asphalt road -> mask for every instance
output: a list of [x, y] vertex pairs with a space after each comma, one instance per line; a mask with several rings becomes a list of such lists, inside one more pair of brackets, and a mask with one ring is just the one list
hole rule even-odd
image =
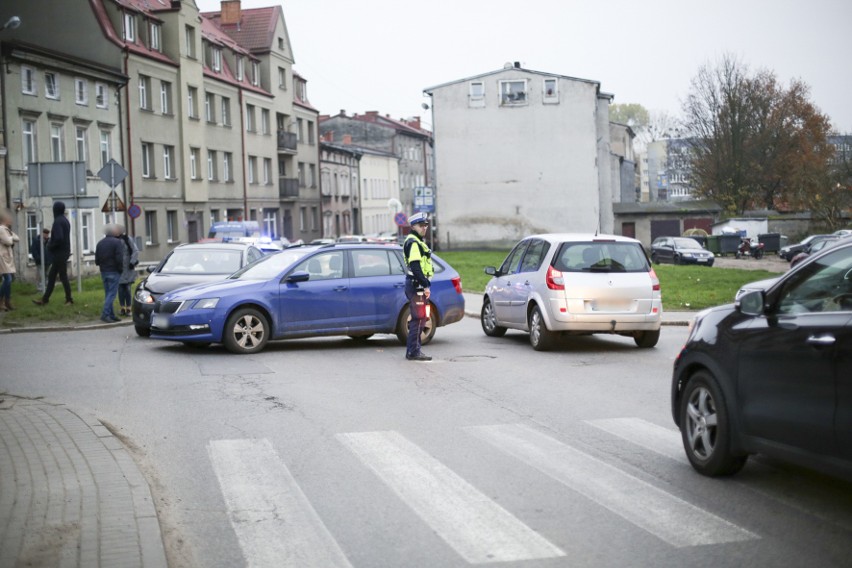
[[664, 327], [656, 349], [638, 350], [631, 339], [615, 337], [574, 338], [552, 353], [533, 352], [525, 334], [509, 332], [505, 338], [486, 338], [473, 318], [439, 331], [426, 351], [437, 359], [429, 364], [407, 362], [395, 338], [380, 335], [365, 343], [339, 338], [275, 343], [256, 356], [234, 356], [217, 347], [202, 350], [135, 337], [128, 328], [0, 336], [0, 391], [64, 402], [88, 410], [110, 424], [134, 450], [152, 484], [173, 566], [261, 566], [450, 567], [496, 562], [514, 566], [848, 566], [852, 553], [852, 484], [756, 457], [735, 479], [711, 480], [697, 475], [685, 461], [669, 412], [670, 365], [687, 333], [684, 327]]

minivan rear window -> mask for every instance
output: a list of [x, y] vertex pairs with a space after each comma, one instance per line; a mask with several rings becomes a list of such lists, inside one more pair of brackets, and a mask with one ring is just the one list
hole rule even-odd
[[553, 267], [563, 272], [647, 272], [651, 269], [644, 251], [639, 243], [608, 241], [610, 242], [564, 242], [554, 257]]

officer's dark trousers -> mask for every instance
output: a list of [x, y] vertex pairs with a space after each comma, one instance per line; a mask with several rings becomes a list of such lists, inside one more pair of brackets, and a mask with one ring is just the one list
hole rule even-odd
[[411, 319], [408, 325], [407, 347], [406, 356], [411, 357], [417, 356], [421, 350], [421, 334], [425, 324], [425, 319], [421, 319], [415, 304], [415, 299], [417, 292], [413, 279], [406, 278], [405, 293], [409, 303]]

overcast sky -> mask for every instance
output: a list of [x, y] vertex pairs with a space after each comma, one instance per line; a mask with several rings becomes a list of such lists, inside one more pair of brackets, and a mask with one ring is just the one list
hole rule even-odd
[[[852, 133], [852, 0], [719, 0], [704, 3], [680, 0], [584, 0], [434, 0], [419, 2], [407, 0], [287, 0], [282, 3], [298, 71], [308, 79], [309, 99], [323, 114], [377, 110], [398, 118], [420, 115], [428, 122], [428, 112], [421, 109], [423, 88], [498, 69], [507, 61], [520, 61], [525, 68], [599, 81], [604, 91], [615, 94], [615, 103], [637, 102], [652, 110], [680, 114], [681, 103], [699, 66], [716, 60], [724, 53], [733, 53], [752, 68], [769, 68], [785, 83], [797, 77], [811, 86], [811, 100], [830, 117], [836, 130]], [[219, 0], [196, 0], [202, 11], [219, 10]], [[242, 0], [245, 8], [274, 5], [275, 0]]]

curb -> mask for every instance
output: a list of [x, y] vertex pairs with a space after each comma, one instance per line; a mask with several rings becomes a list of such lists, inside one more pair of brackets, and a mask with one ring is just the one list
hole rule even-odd
[[6, 328], [0, 329], [0, 335], [6, 334], [10, 334], [46, 332], [55, 332], [99, 329], [125, 326], [134, 324], [131, 319], [125, 321], [110, 323], [105, 323], [74, 325], [54, 326], [29, 327], [17, 328]]
[[[690, 320], [663, 320], [661, 323], [662, 326], [680, 326], [685, 327], [690, 324]], [[479, 319], [481, 314], [465, 310], [465, 316], [467, 317]]]

